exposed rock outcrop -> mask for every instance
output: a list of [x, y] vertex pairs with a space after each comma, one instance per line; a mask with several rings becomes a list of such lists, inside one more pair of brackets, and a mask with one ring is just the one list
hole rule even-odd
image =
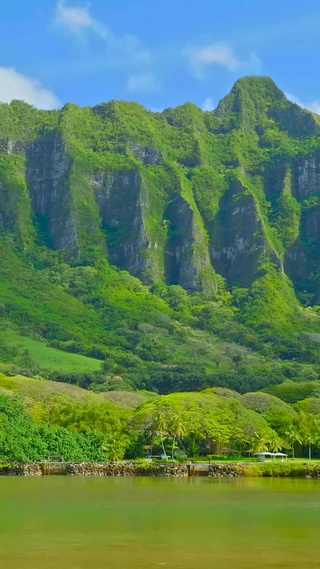
[[222, 197], [219, 224], [214, 229], [211, 250], [211, 255], [218, 272], [233, 284], [240, 286], [249, 286], [256, 279], [260, 265], [269, 260], [283, 270], [281, 259], [266, 232], [258, 203], [253, 193], [246, 188], [239, 182]]
[[286, 270], [297, 286], [313, 287], [312, 274], [319, 266], [320, 124], [315, 115], [290, 102], [269, 77], [246, 77], [236, 82], [230, 93], [222, 99], [215, 113], [204, 113], [191, 103], [159, 113], [148, 112], [138, 104], [115, 101], [84, 109], [68, 103], [60, 112], [39, 111], [19, 101], [0, 106], [0, 155], [3, 166], [0, 170], [0, 223], [9, 234], [19, 234], [19, 245], [24, 249], [32, 240], [51, 249], [63, 251], [63, 257], [74, 264], [90, 264], [93, 260], [107, 256], [111, 264], [128, 271], [149, 285], [161, 282], [180, 285], [190, 293], [202, 291], [212, 295], [216, 292], [219, 273], [232, 286], [250, 287], [259, 276], [262, 266], [275, 265], [281, 278]]
[[73, 253], [76, 249], [78, 240], [74, 217], [72, 213], [72, 203], [71, 190], [67, 181], [72, 162], [60, 137], [52, 136], [53, 137], [36, 140], [30, 144], [27, 150], [27, 158], [26, 179], [35, 214], [40, 224], [49, 237], [54, 249], [70, 249]]
[[305, 157], [300, 157], [293, 161], [293, 193], [299, 200], [303, 200], [316, 190], [320, 190], [320, 152], [318, 151], [312, 155]]
[[211, 265], [206, 241], [204, 232], [201, 227], [199, 216], [191, 207], [189, 203], [181, 196], [178, 196], [167, 209], [165, 216], [169, 223], [169, 235], [166, 244], [166, 277], [168, 284], [177, 284], [183, 287], [190, 293], [203, 290], [215, 292], [216, 286], [214, 271]]
[[151, 147], [143, 145], [134, 142], [130, 142], [129, 146], [135, 158], [140, 162], [145, 165], [150, 165], [154, 166], [160, 164], [162, 160], [162, 156], [160, 151], [156, 148]]

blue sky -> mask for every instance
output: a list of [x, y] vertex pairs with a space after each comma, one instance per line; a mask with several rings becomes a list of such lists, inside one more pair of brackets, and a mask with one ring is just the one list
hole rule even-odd
[[53, 108], [71, 102], [81, 105], [92, 105], [112, 99], [136, 100], [150, 109], [157, 110], [191, 101], [207, 110], [213, 109], [239, 77], [250, 74], [269, 75], [290, 98], [320, 114], [320, 76], [319, 72], [320, 38], [320, 2], [311, 0], [183, 0], [57, 0], [2, 0], [0, 10], [0, 100], [9, 101], [13, 98], [23, 99], [40, 108]]

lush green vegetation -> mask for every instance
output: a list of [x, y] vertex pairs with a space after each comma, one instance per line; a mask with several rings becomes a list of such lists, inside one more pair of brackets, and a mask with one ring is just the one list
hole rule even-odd
[[294, 405], [286, 403], [274, 396], [261, 392], [241, 394], [224, 388], [215, 388], [195, 393], [177, 393], [161, 396], [144, 392], [130, 394], [117, 391], [118, 397], [117, 402], [111, 400], [112, 392], [95, 394], [76, 386], [38, 378], [0, 374], [0, 461], [29, 461], [44, 460], [51, 455], [62, 455], [69, 461], [118, 460], [124, 458], [144, 458], [146, 454], [174, 456], [178, 460], [188, 457], [208, 457], [212, 459], [231, 457], [239, 459], [247, 457], [253, 453], [268, 450], [276, 452], [282, 449], [294, 456], [317, 456], [320, 445], [320, 406], [313, 397], [303, 400]]
[[54, 371], [58, 369], [62, 372], [71, 373], [80, 372], [89, 373], [100, 370], [102, 364], [101, 360], [96, 359], [60, 350], [50, 347], [44, 342], [38, 341], [26, 336], [20, 336], [14, 329], [2, 328], [2, 342], [4, 343], [15, 352], [13, 362], [29, 358], [39, 366], [39, 368]]
[[144, 402], [144, 391], [165, 396], [177, 392], [199, 392], [212, 388], [227, 388], [242, 394], [264, 390], [290, 403], [317, 397], [320, 366], [319, 339], [320, 325], [318, 259], [319, 178], [308, 171], [317, 172], [320, 143], [318, 117], [289, 102], [270, 78], [248, 77], [238, 81], [214, 113], [203, 112], [191, 103], [159, 113], [148, 112], [138, 104], [115, 101], [84, 109], [68, 103], [61, 111], [39, 111], [19, 101], [0, 106], [0, 362], [10, 365], [12, 375], [40, 376], [82, 387], [132, 408], [132, 402]]
[[189, 296], [178, 286], [158, 285], [152, 293], [130, 274], [106, 267], [74, 267], [58, 264], [40, 271], [23, 264], [20, 257], [4, 247], [0, 270], [2, 277], [0, 331], [0, 357], [2, 361], [14, 363], [17, 371], [30, 375], [38, 374], [102, 391], [118, 389], [146, 389], [164, 393], [199, 390], [216, 385], [226, 386], [240, 391], [252, 391], [290, 379], [300, 381], [318, 378], [319, 345], [300, 332], [276, 333], [270, 327], [258, 331], [238, 321], [239, 306], [245, 302], [238, 289], [232, 298], [227, 292], [218, 299], [209, 299], [200, 292]]
[[5, 461], [24, 461], [43, 460], [52, 455], [62, 455], [67, 460], [100, 460], [115, 459], [123, 454], [122, 447], [126, 448], [127, 440], [122, 432], [128, 422], [128, 412], [97, 395], [90, 394], [79, 388], [44, 380], [30, 379], [22, 377], [6, 377], [0, 373], [0, 460]]

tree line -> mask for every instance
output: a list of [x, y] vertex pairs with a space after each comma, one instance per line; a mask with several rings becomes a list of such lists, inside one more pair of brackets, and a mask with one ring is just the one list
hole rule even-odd
[[0, 393], [0, 461], [33, 461], [44, 460], [51, 455], [62, 454], [67, 461], [98, 461], [142, 458], [149, 454], [179, 459], [189, 457], [225, 454], [244, 456], [263, 451], [277, 452], [283, 449], [294, 456], [304, 450], [310, 459], [320, 446], [320, 413], [315, 413], [309, 400], [292, 406], [268, 394], [256, 393], [241, 395], [226, 389], [215, 388], [199, 392], [176, 393], [162, 396], [154, 395], [133, 409], [126, 409], [90, 395], [78, 400], [71, 397], [45, 398], [41, 401], [4, 392]]

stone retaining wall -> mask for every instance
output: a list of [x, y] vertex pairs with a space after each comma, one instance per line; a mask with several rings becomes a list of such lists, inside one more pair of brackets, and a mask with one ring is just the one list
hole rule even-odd
[[226, 477], [230, 478], [239, 477], [245, 477], [245, 470], [243, 465], [239, 464], [215, 463], [210, 463], [208, 470], [208, 476], [217, 478], [218, 477]]
[[[54, 464], [46, 463], [24, 463], [0, 464], [0, 476], [41, 476], [47, 474], [62, 474], [70, 476], [116, 476], [183, 477], [188, 476], [188, 467], [186, 463], [152, 463], [131, 461], [114, 463], [100, 462], [90, 462]], [[320, 478], [320, 464], [302, 463], [298, 464], [288, 462], [270, 466], [266, 463], [212, 463], [200, 465], [195, 464], [194, 476], [207, 476], [211, 478], [234, 478], [255, 476], [274, 477]], [[189, 473], [193, 474], [193, 464]]]
[[167, 476], [172, 477], [187, 476], [187, 469], [184, 464], [162, 463], [158, 464], [154, 463], [154, 464], [131, 462], [107, 463], [68, 463], [66, 466], [66, 474], [69, 475], [92, 476]]
[[58, 473], [71, 476], [152, 476], [183, 477], [189, 475], [185, 464], [170, 463], [150, 464], [142, 462], [128, 462], [108, 463], [104, 462], [94, 463], [83, 462], [81, 463], [64, 463], [58, 470], [54, 464], [50, 469], [50, 464], [46, 463], [16, 463], [0, 466], [0, 475], [17, 476], [41, 476], [45, 474], [56, 474]]
[[40, 463], [13, 463], [9, 465], [0, 465], [0, 475], [9, 476], [42, 476], [43, 472]]

